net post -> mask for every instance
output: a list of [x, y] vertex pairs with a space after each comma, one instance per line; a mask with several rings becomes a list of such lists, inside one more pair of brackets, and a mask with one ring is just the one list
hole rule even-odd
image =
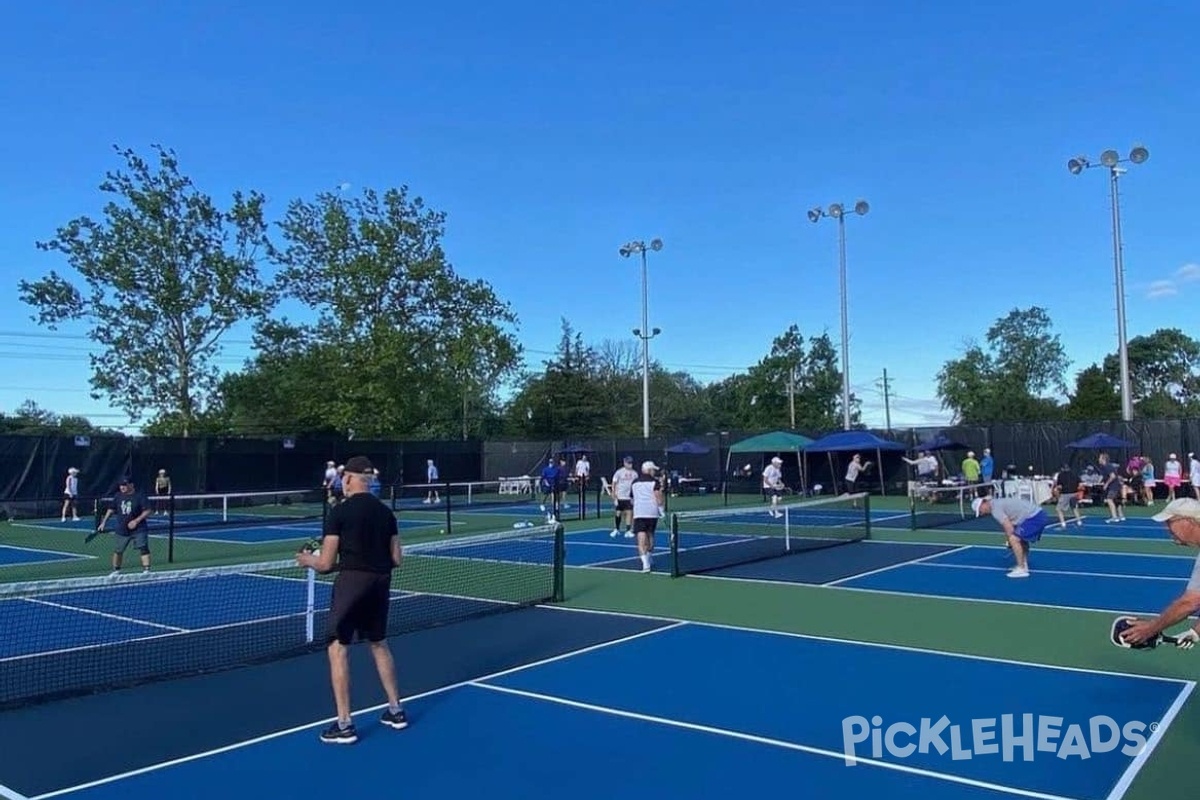
[[582, 477], [579, 482], [578, 499], [578, 520], [584, 520], [587, 518], [586, 509], [587, 498], [586, 481]]
[[565, 598], [565, 563], [566, 559], [565, 528], [563, 524], [559, 523], [555, 526], [554, 542], [553, 587], [552, 602], [563, 602]]
[[174, 563], [174, 554], [176, 531], [176, 506], [174, 489], [172, 488], [169, 493], [168, 500], [169, 509], [168, 526], [168, 563]]
[[679, 551], [679, 524], [678, 513], [672, 513], [670, 517], [669, 537], [669, 541], [671, 568], [671, 577], [676, 578], [681, 576], [678, 559]]
[[791, 509], [786, 506], [784, 508], [784, 546], [785, 552], [791, 552], [790, 529], [790, 515]]
[[865, 492], [864, 495], [864, 524], [865, 538], [870, 539], [871, 537], [871, 496], [869, 492]]
[[445, 490], [443, 494], [445, 505], [445, 534], [448, 536], [452, 535], [452, 500], [449, 481], [444, 486]]
[[306, 608], [305, 623], [306, 627], [305, 636], [306, 645], [314, 642], [315, 636], [315, 570], [311, 568], [306, 568]]

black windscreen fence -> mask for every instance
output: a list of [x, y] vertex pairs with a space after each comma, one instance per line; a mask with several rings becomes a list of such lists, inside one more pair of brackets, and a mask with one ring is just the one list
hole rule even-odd
[[[782, 458], [785, 483], [797, 492], [821, 487], [820, 494], [840, 493], [851, 452], [731, 452], [732, 446], [762, 431], [732, 431], [625, 438], [602, 437], [529, 441], [358, 441], [326, 436], [256, 438], [222, 437], [179, 438], [104, 436], [0, 436], [0, 514], [11, 519], [59, 515], [68, 469], [78, 469], [79, 505], [87, 509], [94, 499], [110, 495], [123, 475], [130, 475], [149, 492], [160, 469], [170, 476], [174, 493], [291, 491], [321, 486], [327, 463], [342, 464], [353, 455], [367, 455], [379, 469], [383, 486], [425, 484], [429, 460], [437, 466], [439, 481], [466, 482], [539, 475], [549, 459], [563, 458], [571, 474], [584, 454], [590, 463], [589, 496], [595, 497], [628, 455], [637, 469], [647, 459], [658, 464], [676, 492], [759, 493], [763, 468], [775, 454]], [[1104, 450], [1116, 461], [1143, 454], [1159, 465], [1173, 452], [1181, 458], [1200, 449], [1200, 419], [1120, 422], [1076, 421], [908, 428], [871, 431], [879, 437], [904, 445], [905, 452], [865, 449], [860, 454], [873, 464], [858, 489], [902, 495], [915, 470], [903, 460], [933, 441], [945, 474], [957, 475], [967, 451], [991, 450], [998, 478], [1004, 475], [1050, 474], [1065, 462], [1079, 471], [1094, 463], [1101, 450], [1073, 448], [1069, 445], [1099, 432], [1129, 444]], [[822, 434], [801, 431], [814, 440]]]

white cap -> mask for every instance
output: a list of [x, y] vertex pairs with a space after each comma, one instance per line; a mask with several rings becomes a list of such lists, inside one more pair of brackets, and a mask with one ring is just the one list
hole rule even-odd
[[771, 459], [771, 463], [776, 464], [781, 464], [783, 463], [781, 458], [777, 456]]
[[1200, 501], [1189, 498], [1181, 498], [1171, 502], [1159, 513], [1150, 518], [1157, 522], [1167, 522], [1175, 518], [1186, 518], [1200, 521]]
[[648, 460], [641, 463], [641, 472], [647, 472], [656, 471], [660, 468], [652, 461]]
[[972, 501], [972, 509], [978, 518], [981, 514], [981, 507], [988, 498], [982, 497], [978, 497]]

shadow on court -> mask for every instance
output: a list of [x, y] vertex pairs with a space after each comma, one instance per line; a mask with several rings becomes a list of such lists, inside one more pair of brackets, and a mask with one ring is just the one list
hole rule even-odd
[[[30, 797], [330, 718], [334, 715], [325, 653], [316, 653], [273, 663], [142, 686], [9, 711], [0, 716], [0, 739], [4, 744], [4, 783]], [[409, 696], [663, 626], [663, 622], [598, 614], [582, 616], [547, 608], [530, 608], [392, 638], [402, 696]], [[356, 645], [351, 654], [353, 705], [356, 710], [384, 702], [369, 651]]]

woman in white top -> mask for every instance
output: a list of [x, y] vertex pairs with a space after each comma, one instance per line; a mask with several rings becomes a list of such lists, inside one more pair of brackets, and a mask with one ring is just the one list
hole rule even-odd
[[79, 521], [77, 502], [78, 494], [78, 476], [79, 470], [71, 466], [68, 471], [64, 486], [64, 499], [61, 514], [61, 521], [66, 523], [68, 510], [71, 514], [72, 521]]
[[632, 482], [631, 489], [633, 524], [633, 530], [637, 537], [637, 542], [643, 573], [651, 573], [651, 555], [653, 551], [657, 523], [663, 512], [664, 500], [660, 484], [656, 476], [659, 467], [651, 461], [645, 461], [641, 466], [641, 474]]
[[1167, 460], [1164, 465], [1163, 482], [1168, 487], [1168, 502], [1172, 501], [1176, 499], [1176, 488], [1180, 486], [1182, 481], [1182, 465], [1175, 453], [1170, 453]]

